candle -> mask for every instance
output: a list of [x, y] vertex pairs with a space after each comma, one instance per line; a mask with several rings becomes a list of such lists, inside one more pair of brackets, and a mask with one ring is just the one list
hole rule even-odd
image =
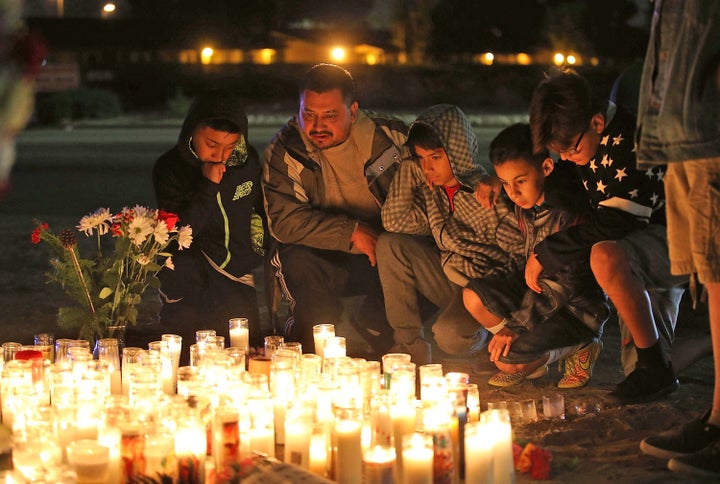
[[328, 457], [327, 446], [327, 435], [324, 431], [322, 425], [318, 425], [315, 431], [313, 431], [310, 441], [309, 470], [319, 476], [325, 477], [327, 472]]
[[115, 427], [104, 426], [100, 430], [98, 436], [98, 443], [109, 448], [109, 471], [108, 484], [120, 484], [120, 479], [121, 468], [120, 461], [120, 449], [121, 437], [120, 430]]
[[391, 408], [391, 414], [393, 430], [394, 443], [396, 451], [398, 474], [402, 476], [404, 458], [403, 447], [403, 442], [405, 437], [414, 433], [416, 428], [416, 416], [417, 412], [415, 408], [413, 399], [401, 404], [394, 404]]
[[231, 347], [238, 347], [244, 349], [247, 355], [249, 348], [249, 323], [247, 318], [233, 318], [229, 320], [229, 334]]
[[468, 423], [465, 429], [465, 478], [466, 482], [481, 483], [493, 483], [493, 456], [494, 438], [485, 424], [480, 422]]
[[335, 329], [333, 324], [319, 324], [314, 326], [313, 327], [313, 335], [314, 341], [315, 353], [324, 358], [324, 350], [325, 340], [329, 337], [335, 337]]
[[[406, 484], [431, 484], [433, 481], [433, 444], [431, 436], [418, 433], [414, 433], [409, 435], [404, 436], [402, 443], [402, 468], [400, 472], [400, 482]], [[468, 479], [468, 483], [475, 482]]]
[[503, 484], [515, 482], [515, 472], [513, 463], [512, 442], [512, 429], [510, 423], [510, 418], [507, 410], [494, 410], [483, 413], [480, 420], [485, 422], [485, 427], [487, 435], [493, 436], [493, 483]]
[[71, 442], [67, 447], [68, 462], [75, 471], [77, 476], [77, 483], [82, 484], [104, 484], [108, 482], [110, 474], [110, 470], [109, 466], [110, 462], [108, 448], [100, 444], [94, 440], [87, 440], [83, 439]]
[[311, 440], [313, 427], [312, 426], [312, 416], [311, 412], [293, 408], [288, 411], [285, 421], [285, 432], [284, 461], [307, 469], [310, 468]]
[[377, 445], [370, 448], [363, 456], [363, 484], [392, 484], [396, 482], [395, 475], [395, 468], [396, 454], [394, 448], [380, 445]]
[[144, 475], [150, 478], [157, 479], [163, 475], [171, 477], [175, 475], [176, 466], [175, 462], [174, 439], [172, 435], [168, 434], [151, 434], [146, 436], [144, 446], [144, 452], [145, 466]]
[[335, 469], [336, 471], [336, 481], [340, 484], [360, 484], [362, 481], [362, 459], [361, 436], [362, 425], [360, 421], [340, 419], [336, 424], [335, 428], [337, 447], [336, 454], [337, 456]]

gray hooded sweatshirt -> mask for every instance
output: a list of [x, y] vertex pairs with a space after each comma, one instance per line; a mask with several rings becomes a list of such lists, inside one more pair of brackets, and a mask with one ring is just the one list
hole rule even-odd
[[382, 208], [382, 220], [385, 229], [391, 232], [433, 237], [441, 252], [441, 263], [450, 280], [462, 286], [466, 285], [468, 279], [497, 275], [508, 274], [524, 264], [523, 237], [519, 229], [517, 219], [509, 203], [502, 197], [493, 209], [485, 209], [474, 199], [473, 192], [478, 182], [486, 173], [480, 162], [476, 135], [469, 121], [458, 107], [451, 105], [436, 105], [423, 112], [411, 126], [410, 131], [417, 125], [426, 125], [437, 133], [447, 154], [454, 176], [462, 184], [453, 197], [453, 211], [446, 190], [442, 187], [429, 188], [425, 181], [425, 176], [417, 161], [408, 159], [402, 163], [392, 182], [388, 196]]

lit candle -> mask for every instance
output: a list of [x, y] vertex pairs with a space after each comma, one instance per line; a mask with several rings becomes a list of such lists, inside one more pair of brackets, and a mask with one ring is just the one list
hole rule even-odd
[[[400, 482], [406, 484], [431, 484], [433, 481], [433, 444], [431, 436], [418, 433], [414, 433], [404, 437], [403, 440], [402, 460], [403, 464], [400, 476]], [[475, 481], [467, 480], [466, 482], [470, 483]]]
[[324, 358], [324, 350], [325, 340], [330, 337], [335, 337], [335, 329], [333, 324], [319, 324], [314, 326], [313, 327], [313, 335], [314, 339], [315, 353]]
[[512, 430], [510, 422], [510, 418], [507, 410], [494, 410], [483, 413], [480, 421], [484, 421], [486, 425], [485, 429], [488, 434], [493, 436], [493, 482], [501, 484], [511, 483], [515, 483], [515, 472], [513, 463], [512, 440]]
[[174, 439], [172, 435], [168, 434], [151, 434], [146, 436], [145, 440], [143, 453], [145, 461], [145, 466], [144, 475], [155, 480], [160, 476], [166, 475], [171, 477], [175, 475], [175, 460]]
[[328, 446], [327, 441], [327, 434], [322, 429], [322, 425], [320, 425], [320, 430], [313, 433], [310, 440], [309, 468], [312, 473], [320, 476], [325, 477], [327, 472], [328, 458], [328, 454], [327, 450]]
[[285, 432], [284, 461], [301, 467], [306, 469], [310, 468], [311, 439], [313, 427], [312, 426], [312, 415], [310, 411], [305, 410], [306, 406], [300, 405], [300, 408], [293, 407], [288, 410], [285, 421]]
[[391, 406], [391, 414], [393, 430], [394, 443], [396, 451], [398, 472], [402, 476], [403, 463], [404, 461], [403, 444], [404, 436], [412, 435], [415, 431], [416, 427], [416, 416], [417, 412], [414, 404], [414, 400], [409, 400], [402, 403], [398, 403]]
[[362, 425], [360, 421], [340, 419], [336, 422], [335, 428], [337, 447], [336, 453], [337, 457], [336, 473], [336, 481], [340, 484], [360, 484], [362, 481], [362, 458], [361, 437]]
[[490, 432], [486, 424], [479, 422], [468, 423], [465, 429], [465, 478], [466, 482], [481, 483], [493, 483], [493, 457], [494, 437]]
[[82, 440], [72, 441], [67, 448], [68, 462], [75, 471], [78, 484], [104, 484], [108, 482], [110, 473], [109, 468], [110, 461], [108, 448], [100, 444], [94, 440]]
[[103, 426], [98, 433], [98, 442], [109, 449], [109, 473], [108, 484], [120, 484], [120, 479], [121, 468], [120, 463], [120, 445], [121, 437], [120, 430], [115, 427]]
[[244, 349], [247, 355], [249, 348], [249, 333], [248, 318], [233, 318], [229, 320], [229, 327], [230, 345], [233, 347], [238, 347]]
[[395, 448], [377, 445], [372, 447], [364, 453], [362, 469], [363, 471], [362, 480], [363, 484], [392, 484], [396, 482], [395, 475], [395, 465], [396, 457]]

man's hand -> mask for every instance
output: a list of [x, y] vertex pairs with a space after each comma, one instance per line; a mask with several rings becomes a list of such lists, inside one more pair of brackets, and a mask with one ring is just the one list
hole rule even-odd
[[506, 327], [504, 327], [494, 335], [488, 345], [488, 351], [490, 355], [490, 361], [497, 361], [502, 356], [507, 356], [510, 350], [512, 344], [519, 336], [519, 335]]
[[368, 256], [371, 266], [376, 266], [376, 254], [375, 254], [377, 239], [379, 234], [375, 229], [361, 222], [359, 222], [351, 237], [351, 244], [358, 250]]
[[542, 289], [539, 284], [538, 281], [542, 272], [543, 268], [541, 264], [537, 259], [536, 254], [533, 253], [527, 261], [525, 269], [525, 280], [528, 287], [532, 290], [537, 293], [542, 293]]
[[203, 162], [201, 166], [201, 171], [204, 176], [214, 183], [219, 184], [221, 181], [226, 170], [226, 165], [222, 162]]
[[502, 184], [498, 177], [494, 175], [490, 175], [480, 180], [475, 188], [474, 197], [480, 204], [484, 208], [488, 209], [493, 207], [496, 205], [502, 189]]

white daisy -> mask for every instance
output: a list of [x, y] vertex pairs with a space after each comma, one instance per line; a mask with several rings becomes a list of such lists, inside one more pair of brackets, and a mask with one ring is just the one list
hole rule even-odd
[[155, 224], [153, 235], [155, 242], [160, 245], [164, 246], [168, 243], [169, 237], [169, 233], [167, 225], [164, 221], [160, 220], [159, 222]]
[[172, 259], [172, 257], [169, 257], [165, 259], [164, 266], [171, 270], [174, 270], [175, 268], [174, 263]]
[[189, 248], [193, 240], [192, 235], [192, 230], [190, 226], [181, 226], [178, 231], [178, 243], [181, 250], [185, 248]]
[[105, 235], [109, 230], [113, 217], [108, 208], [100, 208], [94, 212], [81, 218], [76, 228], [85, 233], [86, 236], [90, 236], [94, 234], [94, 229], [97, 229], [100, 235]]
[[143, 244], [149, 235], [153, 233], [153, 225], [152, 220], [145, 217], [136, 217], [128, 224], [128, 236], [135, 246], [139, 246]]

